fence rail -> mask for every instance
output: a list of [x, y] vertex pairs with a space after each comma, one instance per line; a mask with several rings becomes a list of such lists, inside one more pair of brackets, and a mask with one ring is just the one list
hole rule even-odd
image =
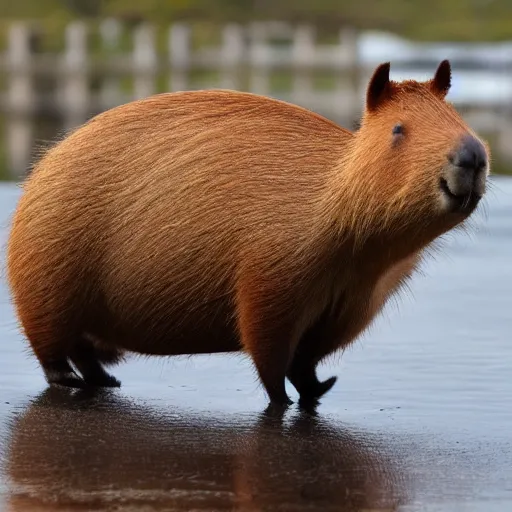
[[[330, 44], [317, 43], [315, 29], [307, 25], [294, 26], [284, 23], [253, 23], [246, 26], [231, 24], [222, 27], [220, 45], [196, 48], [192, 39], [192, 29], [186, 24], [174, 24], [169, 27], [165, 48], [157, 45], [154, 27], [143, 24], [132, 30], [132, 52], [118, 52], [122, 26], [117, 20], [108, 19], [103, 21], [99, 29], [101, 44], [94, 52], [90, 50], [88, 25], [80, 21], [68, 24], [64, 35], [65, 45], [62, 53], [42, 53], [38, 51], [32, 29], [24, 23], [13, 24], [9, 29], [7, 50], [0, 54], [0, 72], [7, 86], [0, 93], [0, 110], [4, 116], [5, 148], [8, 170], [19, 179], [27, 172], [39, 139], [52, 139], [57, 133], [77, 126], [93, 115], [114, 106], [158, 92], [217, 87], [242, 90], [278, 97], [305, 106], [343, 124], [349, 124], [360, 116], [367, 81], [375, 65], [362, 61], [359, 48], [359, 34], [350, 28], [340, 28], [338, 41]], [[510, 97], [504, 94], [488, 97], [483, 101], [462, 99], [454, 102], [474, 128], [490, 133], [502, 158], [512, 161], [512, 114]], [[393, 73], [424, 73], [429, 77], [439, 62], [431, 57], [390, 55]], [[473, 57], [463, 56], [451, 60], [455, 71], [467, 70], [485, 73], [492, 69], [488, 63]], [[288, 75], [289, 86], [274, 87], [272, 78], [275, 73]], [[40, 119], [53, 120], [44, 137], [37, 131]], [[510, 61], [501, 63], [499, 73], [512, 72], [512, 55]], [[321, 88], [314, 84], [324, 75], [328, 86]], [[205, 79], [196, 78], [198, 73], [207, 74]]]

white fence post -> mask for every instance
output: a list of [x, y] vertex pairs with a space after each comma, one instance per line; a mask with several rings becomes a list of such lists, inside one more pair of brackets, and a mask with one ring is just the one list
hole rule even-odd
[[268, 48], [265, 28], [263, 24], [259, 23], [254, 23], [251, 28], [251, 34], [249, 52], [251, 74], [250, 85], [251, 92], [263, 95], [269, 94], [269, 71], [272, 67], [271, 58], [271, 53]]
[[155, 89], [155, 78], [157, 66], [157, 54], [155, 46], [154, 28], [148, 24], [144, 24], [135, 29], [134, 40], [134, 51], [133, 55], [134, 75], [134, 97], [137, 99], [144, 98], [153, 94]]
[[[113, 18], [107, 18], [101, 21], [99, 29], [103, 47], [109, 54], [109, 58], [115, 58], [113, 52], [118, 49], [121, 33], [121, 26], [119, 21]], [[99, 95], [99, 104], [102, 111], [110, 108], [118, 103], [121, 93], [119, 89], [119, 81], [117, 77], [107, 73], [102, 79], [102, 84]]]
[[31, 54], [30, 41], [31, 33], [27, 26], [17, 22], [10, 27], [8, 38], [7, 60], [9, 68], [9, 81], [7, 97], [8, 114], [6, 123], [7, 143], [7, 159], [10, 172], [18, 179], [22, 179], [29, 169], [31, 157], [33, 140], [33, 123], [31, 116], [35, 108], [35, 97], [31, 74]]
[[244, 34], [242, 28], [236, 24], [229, 24], [223, 28], [222, 38], [221, 59], [222, 72], [221, 79], [221, 87], [225, 89], [238, 89], [239, 85], [239, 71], [238, 66], [242, 61], [245, 49], [244, 38]]
[[63, 63], [64, 82], [63, 93], [64, 130], [70, 130], [82, 124], [87, 118], [89, 106], [89, 88], [87, 79], [88, 75], [87, 62], [87, 29], [85, 23], [81, 22], [74, 22], [67, 25], [65, 34], [66, 48]]
[[312, 86], [312, 76], [311, 67], [314, 63], [315, 55], [315, 33], [313, 27], [308, 25], [299, 25], [294, 32], [293, 42], [292, 57], [294, 66], [293, 91], [293, 101], [300, 103], [305, 103], [314, 94]]
[[171, 26], [169, 31], [168, 48], [170, 61], [171, 71], [169, 82], [169, 89], [174, 92], [179, 91], [185, 91], [188, 86], [188, 71], [191, 64], [190, 53], [190, 29], [188, 25], [178, 23]]
[[338, 113], [343, 122], [349, 124], [357, 117], [364, 107], [364, 93], [361, 97], [360, 77], [358, 47], [358, 39], [356, 30], [351, 27], [343, 27], [340, 31], [340, 75], [345, 70], [345, 79], [340, 78], [338, 91], [339, 105]]

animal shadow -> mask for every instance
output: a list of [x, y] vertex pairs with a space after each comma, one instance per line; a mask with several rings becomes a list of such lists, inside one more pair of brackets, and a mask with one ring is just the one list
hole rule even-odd
[[11, 422], [4, 470], [9, 481], [8, 502], [10, 511], [111, 510], [238, 510], [242, 511], [305, 510], [331, 511], [395, 510], [407, 500], [407, 483], [396, 456], [374, 435], [340, 427], [302, 410], [288, 420], [265, 413], [258, 417], [214, 414], [170, 407], [156, 407], [122, 397], [115, 391], [90, 392], [48, 388]]

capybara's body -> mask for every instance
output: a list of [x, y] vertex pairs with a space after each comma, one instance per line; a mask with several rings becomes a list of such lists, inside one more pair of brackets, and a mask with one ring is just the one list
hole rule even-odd
[[[44, 154], [27, 180], [14, 217], [8, 248], [9, 279], [20, 322], [50, 382], [68, 385], [119, 385], [100, 365], [117, 361], [124, 350], [159, 356], [248, 350], [272, 402], [287, 403], [284, 380], [287, 375], [303, 397], [317, 398], [333, 385], [334, 378], [320, 384], [314, 370], [320, 359], [351, 342], [367, 326], [388, 298], [414, 269], [424, 248], [435, 238], [463, 221], [477, 205], [470, 191], [467, 202], [444, 197], [439, 181], [451, 193], [464, 179], [443, 174], [449, 153], [465, 135], [480, 143], [445, 102], [439, 84], [413, 84], [401, 91], [403, 99], [415, 101], [429, 124], [437, 121], [429, 109], [436, 101], [446, 109], [440, 115], [447, 126], [444, 133], [424, 135], [428, 149], [417, 148], [393, 125], [404, 122], [404, 114], [386, 120], [376, 104], [392, 100], [392, 92], [381, 90], [378, 70], [368, 91], [367, 112], [361, 129], [354, 134], [305, 109], [257, 95], [224, 91], [185, 92], [159, 95], [118, 107], [95, 117]], [[487, 166], [475, 181], [482, 190]], [[70, 362], [81, 372], [82, 379], [71, 369]]]

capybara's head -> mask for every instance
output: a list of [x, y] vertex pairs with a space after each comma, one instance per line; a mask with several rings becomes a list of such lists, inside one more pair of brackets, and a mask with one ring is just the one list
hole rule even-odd
[[468, 126], [454, 108], [445, 99], [451, 84], [450, 63], [445, 59], [438, 67], [432, 79], [422, 82], [411, 80], [396, 82], [389, 79], [390, 63], [381, 64], [374, 72], [367, 87], [366, 104], [360, 129], [355, 133], [353, 158], [350, 175], [351, 187], [360, 206], [359, 213], [367, 213], [366, 218], [373, 217], [372, 222], [394, 229], [407, 227], [430, 233], [426, 237], [432, 238], [463, 222], [474, 211], [485, 192], [490, 158], [488, 147]]

